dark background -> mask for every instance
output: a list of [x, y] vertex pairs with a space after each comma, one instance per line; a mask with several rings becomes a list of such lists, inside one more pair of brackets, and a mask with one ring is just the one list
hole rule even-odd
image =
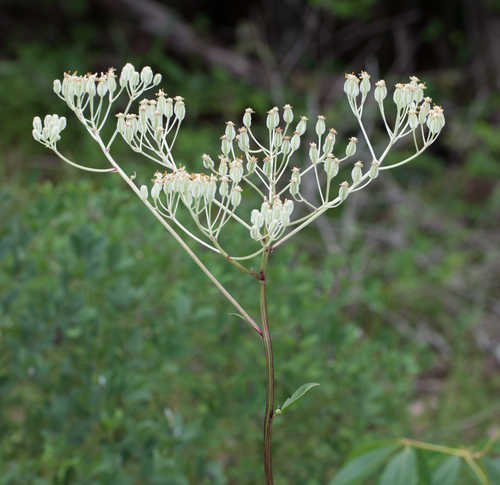
[[[261, 428], [264, 395], [261, 345], [195, 267], [115, 179], [78, 173], [31, 140], [31, 121], [34, 114], [68, 113], [52, 92], [52, 80], [68, 70], [99, 71], [131, 61], [138, 67], [148, 64], [164, 75], [163, 85], [169, 94], [185, 96], [188, 115], [177, 146], [177, 157], [194, 168], [202, 152], [217, 153], [218, 139], [228, 118], [238, 122], [247, 105], [262, 114], [273, 105], [292, 104], [297, 113], [324, 114], [343, 139], [357, 132], [346, 106], [342, 90], [344, 72], [371, 71], [373, 80], [384, 77], [390, 86], [414, 73], [428, 83], [427, 93], [445, 109], [447, 123], [437, 143], [419, 159], [383, 177], [273, 255], [270, 308], [277, 363], [279, 402], [305, 381], [322, 383], [276, 424], [275, 462], [278, 484], [326, 484], [352, 449], [371, 440], [407, 436], [448, 444], [477, 446], [499, 426], [500, 307], [498, 303], [500, 174], [500, 4], [497, 0], [423, 1], [330, 0], [246, 2], [132, 0], [14, 1], [0, 2], [0, 223], [0, 484], [261, 484]], [[251, 282], [202, 250], [204, 260], [254, 314], [258, 310]], [[75, 159], [100, 164], [100, 154], [70, 117], [61, 147]], [[155, 169], [121, 147], [122, 163], [146, 177]], [[383, 136], [374, 109], [366, 111], [367, 124], [376, 144]]]

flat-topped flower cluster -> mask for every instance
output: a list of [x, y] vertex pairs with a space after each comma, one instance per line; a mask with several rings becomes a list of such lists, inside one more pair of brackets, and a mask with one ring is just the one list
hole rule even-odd
[[[166, 220], [173, 222], [185, 234], [218, 253], [229, 256], [220, 243], [220, 232], [230, 220], [247, 228], [251, 238], [261, 246], [251, 255], [235, 256], [234, 260], [249, 258], [271, 247], [276, 247], [309, 224], [327, 210], [338, 206], [352, 193], [362, 189], [379, 176], [380, 172], [405, 164], [419, 155], [435, 141], [445, 124], [443, 109], [423, 94], [426, 87], [416, 76], [409, 77], [409, 82], [395, 84], [392, 97], [395, 108], [390, 120], [386, 113], [388, 90], [384, 80], [376, 81], [373, 94], [389, 140], [382, 153], [376, 154], [362, 121], [363, 108], [372, 88], [369, 74], [363, 70], [359, 75], [345, 74], [344, 90], [350, 108], [359, 125], [360, 134], [348, 140], [341, 156], [336, 148], [337, 130], [327, 126], [325, 116], [319, 115], [314, 123], [313, 140], [308, 144], [306, 165], [293, 161], [301, 158], [309, 120], [304, 115], [296, 119], [292, 106], [274, 107], [267, 112], [264, 131], [254, 131], [254, 110], [248, 107], [243, 114], [240, 128], [232, 121], [227, 122], [220, 140], [220, 154], [215, 157], [203, 153], [201, 160], [205, 173], [193, 172], [176, 162], [173, 149], [181, 124], [187, 115], [184, 100], [181, 96], [170, 97], [160, 88], [153, 99], [139, 100], [136, 114], [131, 111], [132, 105], [144, 92], [158, 85], [162, 78], [146, 66], [139, 72], [130, 64], [126, 64], [118, 79], [112, 67], [106, 73], [81, 75], [66, 73], [62, 81], [54, 81], [53, 90], [72, 109], [91, 135], [100, 145], [109, 161], [111, 147], [118, 134], [134, 151], [164, 167], [154, 175], [153, 184], [136, 185], [132, 178], [123, 173], [138, 195]], [[113, 160], [111, 169], [92, 169], [72, 162], [58, 152], [57, 143], [66, 124], [65, 118], [47, 114], [43, 124], [37, 116], [33, 124], [33, 137], [52, 150], [68, 163], [83, 169], [105, 172], [121, 168]], [[353, 162], [349, 180], [334, 181], [345, 162], [357, 153], [358, 138], [363, 138], [371, 157], [366, 163], [360, 160]], [[125, 109], [115, 115], [116, 128], [106, 143], [101, 139], [101, 130], [109, 118], [112, 105], [122, 93], [129, 97]], [[383, 163], [394, 144], [407, 136], [414, 148], [414, 153], [403, 160], [389, 165]], [[177, 217], [181, 207], [190, 214], [195, 227], [188, 227]], [[256, 208], [241, 202], [246, 190], [252, 191], [251, 204], [260, 199]], [[311, 177], [314, 192], [302, 190], [304, 177]]]

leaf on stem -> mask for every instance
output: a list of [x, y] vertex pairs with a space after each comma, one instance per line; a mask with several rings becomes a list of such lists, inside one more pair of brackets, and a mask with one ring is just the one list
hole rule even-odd
[[442, 462], [433, 474], [432, 479], [432, 485], [454, 485], [458, 478], [461, 466], [462, 460], [459, 456], [450, 456]]
[[415, 450], [410, 447], [406, 447], [392, 458], [385, 468], [380, 479], [379, 485], [418, 485], [418, 477], [417, 456]]
[[299, 387], [290, 397], [286, 399], [281, 408], [276, 409], [275, 414], [278, 415], [282, 414], [282, 412], [293, 404], [302, 397], [309, 391], [313, 388], [319, 386], [319, 383], [306, 383]]
[[329, 485], [355, 485], [372, 474], [400, 447], [397, 443], [392, 445], [386, 446], [368, 452], [358, 456], [349, 462], [343, 467], [340, 470]]

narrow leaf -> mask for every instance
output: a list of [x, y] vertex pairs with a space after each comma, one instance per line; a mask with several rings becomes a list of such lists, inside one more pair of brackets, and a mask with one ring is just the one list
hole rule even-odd
[[394, 445], [387, 446], [373, 450], [367, 453], [358, 456], [344, 465], [330, 483], [329, 485], [355, 485], [372, 474], [398, 449], [399, 445], [393, 444]]
[[380, 479], [379, 485], [418, 485], [418, 475], [417, 458], [415, 450], [411, 447], [407, 447], [393, 457], [390, 462], [386, 466]]
[[454, 485], [458, 478], [461, 465], [462, 461], [460, 457], [456, 456], [450, 456], [441, 463], [434, 473], [432, 477], [432, 485]]
[[320, 385], [319, 383], [306, 383], [301, 386], [293, 393], [291, 397], [287, 398], [279, 410], [277, 410], [277, 414], [281, 414], [282, 412], [293, 404], [299, 399], [305, 395], [311, 389]]

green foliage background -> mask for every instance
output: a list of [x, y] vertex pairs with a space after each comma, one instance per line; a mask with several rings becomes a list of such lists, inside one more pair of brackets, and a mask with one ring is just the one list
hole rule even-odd
[[[224, 119], [238, 119], [246, 105], [262, 111], [273, 105], [272, 93], [215, 67], [207, 69], [195, 59], [183, 59], [166, 52], [160, 40], [148, 37], [145, 49], [132, 42], [116, 20], [97, 20], [94, 2], [26, 2], [25, 30], [38, 14], [42, 20], [50, 9], [71, 23], [60, 32], [53, 17], [42, 34], [12, 35], [0, 61], [0, 102], [4, 120], [0, 134], [0, 485], [121, 484], [261, 484], [261, 426], [264, 398], [263, 376], [264, 360], [260, 343], [206, 279], [114, 176], [100, 177], [73, 172], [35, 144], [30, 137], [32, 115], [65, 110], [51, 92], [52, 79], [66, 69], [94, 70], [129, 59], [138, 65], [149, 64], [165, 74], [167, 91], [185, 96], [189, 114], [176, 151], [187, 164], [197, 164], [202, 151], [215, 153]], [[480, 445], [498, 424], [498, 312], [496, 308], [499, 234], [496, 219], [500, 207], [498, 121], [500, 98], [494, 88], [466, 102], [457, 72], [467, 63], [470, 48], [459, 27], [442, 22], [422, 25], [431, 40], [456, 33], [457, 55], [449, 69], [420, 73], [447, 109], [448, 123], [438, 148], [362, 194], [326, 220], [335, 237], [326, 245], [315, 227], [272, 256], [270, 312], [276, 359], [280, 403], [305, 381], [322, 383], [275, 422], [276, 484], [325, 485], [354, 447], [379, 439], [408, 436], [455, 445]], [[212, 255], [203, 253], [204, 260], [252, 313], [257, 314], [255, 283]], [[100, 160], [98, 152], [71, 118], [63, 146], [77, 160]], [[336, 2], [311, 1], [346, 23], [357, 18], [353, 5], [376, 14], [377, 1]], [[346, 135], [354, 129], [340, 104], [325, 104], [327, 118]], [[309, 94], [293, 86], [284, 93], [299, 113], [309, 110]], [[124, 164], [146, 178], [154, 169], [121, 148]], [[218, 22], [207, 10], [193, 24], [201, 31], [216, 33]], [[340, 58], [326, 68], [330, 76], [358, 68]], [[19, 6], [7, 1], [8, 15], [21, 19]], [[170, 2], [182, 14], [193, 15], [176, 2]], [[236, 234], [234, 247], [247, 243]], [[459, 483], [473, 483], [467, 474]], [[435, 468], [438, 461], [418, 466]], [[225, 14], [238, 18], [237, 9]]]

